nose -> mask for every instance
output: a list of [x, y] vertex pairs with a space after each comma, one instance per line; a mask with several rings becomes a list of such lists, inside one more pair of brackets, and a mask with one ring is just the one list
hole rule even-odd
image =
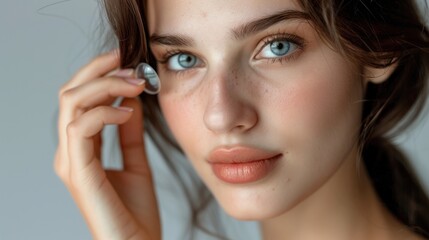
[[209, 80], [210, 83], [207, 89], [207, 101], [204, 113], [204, 122], [207, 128], [214, 133], [221, 134], [236, 132], [246, 132], [253, 128], [258, 123], [258, 115], [251, 98], [249, 89], [246, 88], [245, 80], [237, 76], [237, 71], [234, 77], [234, 73], [214, 76]]

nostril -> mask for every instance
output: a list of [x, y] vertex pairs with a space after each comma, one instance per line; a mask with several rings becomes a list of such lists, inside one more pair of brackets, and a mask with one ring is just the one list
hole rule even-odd
[[240, 130], [242, 130], [246, 127], [243, 125], [239, 125], [233, 128]]

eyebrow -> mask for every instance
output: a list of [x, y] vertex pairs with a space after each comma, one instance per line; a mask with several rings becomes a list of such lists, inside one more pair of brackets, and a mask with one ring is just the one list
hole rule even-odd
[[[238, 40], [244, 39], [250, 35], [254, 34], [272, 26], [276, 24], [284, 21], [296, 19], [305, 20], [310, 20], [310, 17], [307, 13], [295, 10], [284, 10], [262, 18], [251, 21], [233, 29], [231, 33], [234, 38]], [[189, 47], [195, 44], [192, 38], [182, 35], [160, 35], [156, 33], [150, 36], [150, 44], [173, 46], [178, 46]]]
[[307, 13], [295, 10], [284, 10], [268, 16], [250, 22], [242, 25], [232, 30], [233, 36], [238, 40], [243, 39], [251, 35], [261, 31], [272, 26], [276, 24], [284, 21], [296, 19], [305, 20], [310, 20], [310, 16]]
[[150, 38], [150, 43], [153, 44], [161, 45], [176, 46], [192, 46], [194, 45], [194, 41], [190, 38], [185, 36], [179, 35], [163, 35], [153, 34]]

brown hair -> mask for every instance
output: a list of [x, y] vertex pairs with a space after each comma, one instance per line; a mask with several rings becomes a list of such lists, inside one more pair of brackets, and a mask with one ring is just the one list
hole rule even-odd
[[[301, 0], [298, 1], [311, 18], [311, 22], [322, 38], [334, 49], [340, 52], [362, 66], [382, 68], [395, 64], [396, 68], [388, 80], [380, 84], [369, 84], [365, 92], [360, 143], [364, 165], [380, 198], [387, 208], [403, 223], [422, 236], [429, 238], [429, 201], [423, 189], [412, 170], [408, 159], [400, 149], [390, 140], [415, 121], [421, 112], [427, 95], [427, 81], [429, 70], [429, 32], [419, 16], [415, 2], [411, 0]], [[107, 16], [118, 40], [122, 67], [132, 67], [143, 61], [148, 62], [153, 66], [157, 65], [148, 47], [148, 33], [145, 10], [145, 1], [127, 0], [104, 0]], [[146, 129], [152, 136], [157, 132], [163, 136], [163, 140], [180, 149], [169, 134], [163, 120], [156, 96], [140, 95], [145, 104], [145, 113]]]

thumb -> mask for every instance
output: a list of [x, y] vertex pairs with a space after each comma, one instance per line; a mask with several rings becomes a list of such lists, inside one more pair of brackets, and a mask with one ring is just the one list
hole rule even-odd
[[146, 153], [144, 144], [143, 129], [143, 111], [141, 101], [137, 98], [125, 98], [121, 105], [124, 106], [133, 108], [134, 110], [132, 117], [125, 123], [119, 126], [119, 137], [123, 160], [124, 171], [132, 170], [134, 172], [138, 172], [144, 174], [149, 174], [150, 170], [147, 161]]

